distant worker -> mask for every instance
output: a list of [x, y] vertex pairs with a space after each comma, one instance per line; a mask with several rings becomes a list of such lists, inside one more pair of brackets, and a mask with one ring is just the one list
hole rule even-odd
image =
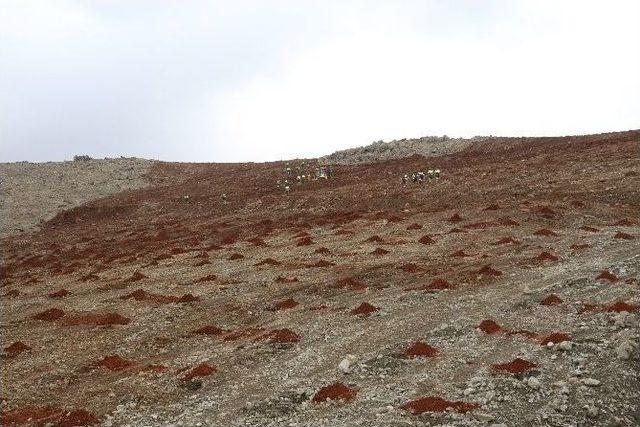
[[436, 180], [439, 180], [440, 178], [440, 173], [441, 173], [439, 169], [436, 169], [434, 172], [434, 176]]
[[221, 196], [222, 202], [225, 203], [227, 202], [227, 197], [226, 193], [222, 193]]
[[402, 177], [402, 184], [405, 185], [407, 184], [408, 180], [408, 175], [406, 174], [405, 173]]

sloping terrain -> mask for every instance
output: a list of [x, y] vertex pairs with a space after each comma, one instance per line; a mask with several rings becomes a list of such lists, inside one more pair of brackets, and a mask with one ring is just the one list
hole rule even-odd
[[[284, 163], [248, 164], [154, 164], [148, 172], [151, 186], [112, 195], [60, 213], [35, 232], [2, 239], [2, 425], [239, 425], [338, 426], [461, 425], [638, 425], [640, 395], [638, 329], [640, 262], [640, 148], [640, 130], [582, 137], [482, 139], [459, 151], [433, 159], [417, 155], [378, 163], [334, 166], [334, 178], [294, 185], [287, 194], [275, 184], [283, 175]], [[401, 174], [431, 167], [435, 161], [444, 174], [439, 182], [401, 185]]]

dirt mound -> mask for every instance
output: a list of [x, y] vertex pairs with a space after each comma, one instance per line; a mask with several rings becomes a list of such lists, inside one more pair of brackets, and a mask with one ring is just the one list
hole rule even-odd
[[429, 245], [435, 243], [431, 236], [427, 235], [423, 235], [418, 241], [420, 243], [425, 245]]
[[380, 256], [388, 254], [390, 251], [377, 247], [379, 248], [377, 248], [370, 253], [373, 255]]
[[495, 334], [503, 331], [503, 329], [494, 321], [490, 319], [485, 319], [487, 320], [483, 320], [478, 326], [478, 330], [479, 329], [482, 331], [487, 334]]
[[416, 400], [410, 401], [402, 405], [401, 404], [401, 409], [405, 409], [415, 415], [419, 415], [425, 412], [444, 412], [451, 409], [457, 412], [464, 413], [468, 412], [480, 407], [480, 404], [469, 403], [461, 401], [449, 401], [437, 396], [428, 396]]
[[438, 351], [433, 347], [423, 342], [419, 341], [413, 344], [404, 351], [405, 357], [410, 358], [425, 358], [435, 357]]
[[57, 320], [61, 318], [65, 315], [65, 312], [61, 309], [55, 308], [51, 308], [35, 315], [33, 318], [38, 320], [47, 321], [53, 321]]
[[278, 311], [290, 309], [295, 307], [299, 305], [299, 303], [293, 299], [289, 298], [287, 299], [279, 302], [273, 305], [269, 310], [274, 311]]
[[366, 302], [363, 302], [357, 307], [351, 310], [350, 313], [352, 315], [365, 317], [379, 310], [379, 308], [372, 305]]
[[295, 343], [300, 341], [299, 335], [289, 329], [286, 328], [274, 330], [268, 334], [268, 338], [270, 343], [280, 344]]
[[571, 341], [571, 340], [570, 336], [564, 333], [559, 332], [555, 332], [543, 338], [540, 343], [542, 345], [546, 345], [550, 343], [557, 344], [564, 341]]
[[116, 313], [86, 313], [88, 314], [75, 315], [69, 316], [65, 318], [65, 324], [74, 326], [79, 325], [106, 326], [111, 325], [128, 325], [132, 320]]
[[550, 294], [541, 301], [540, 304], [548, 306], [555, 305], [563, 303], [563, 301], [561, 298], [554, 294]]
[[224, 334], [226, 331], [214, 325], [206, 325], [194, 331], [194, 333], [201, 335], [212, 335], [216, 336]]
[[512, 361], [500, 364], [495, 364], [491, 365], [494, 370], [499, 371], [505, 372], [513, 374], [519, 374], [528, 371], [537, 367], [538, 365], [529, 361], [525, 360], [521, 358], [517, 358]]
[[134, 362], [127, 360], [116, 354], [106, 356], [102, 359], [94, 363], [93, 366], [97, 367], [101, 367], [113, 371], [121, 371], [133, 366]]
[[349, 387], [344, 384], [340, 382], [336, 382], [336, 383], [320, 388], [313, 397], [312, 401], [316, 403], [324, 402], [329, 400], [334, 401], [349, 401], [354, 399], [357, 394], [357, 390]]
[[27, 345], [20, 341], [17, 341], [4, 348], [5, 353], [11, 356], [15, 356], [25, 351], [27, 351], [31, 350], [31, 347]]
[[213, 374], [216, 370], [214, 367], [205, 362], [198, 365], [188, 372], [183, 379], [186, 381], [190, 381], [197, 377], [205, 377]]

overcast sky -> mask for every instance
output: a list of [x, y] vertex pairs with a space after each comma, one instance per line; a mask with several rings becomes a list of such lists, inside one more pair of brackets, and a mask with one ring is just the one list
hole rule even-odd
[[446, 134], [450, 136], [499, 135], [527, 136], [580, 134], [640, 128], [640, 1], [488, 1], [484, 0], [428, 1], [310, 1], [84, 0], [0, 0], [0, 161], [37, 161], [70, 159], [75, 154], [116, 157], [121, 155], [180, 161], [257, 161], [316, 156], [378, 140]]

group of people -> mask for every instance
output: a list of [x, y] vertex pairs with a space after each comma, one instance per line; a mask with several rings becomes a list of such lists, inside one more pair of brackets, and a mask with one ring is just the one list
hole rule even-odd
[[436, 181], [440, 179], [441, 171], [438, 169], [429, 169], [425, 172], [421, 171], [417, 171], [410, 174], [405, 173], [402, 177], [402, 182], [404, 186], [410, 181], [414, 183], [421, 183], [427, 180], [432, 181]]
[[310, 172], [306, 162], [303, 162], [293, 168], [287, 162], [283, 171], [284, 175], [284, 179], [280, 180], [277, 180], [277, 187], [285, 192], [289, 192], [293, 183], [300, 185], [308, 182], [312, 180], [331, 179], [333, 175], [333, 172], [331, 166], [326, 166], [316, 167], [312, 173]]

